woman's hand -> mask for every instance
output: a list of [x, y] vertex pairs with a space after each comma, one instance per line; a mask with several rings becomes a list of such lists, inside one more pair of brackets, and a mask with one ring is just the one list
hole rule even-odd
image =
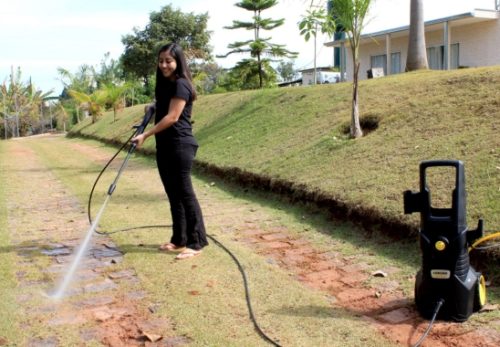
[[137, 148], [140, 148], [146, 139], [145, 135], [143, 134], [141, 134], [136, 136], [131, 139], [131, 142], [135, 144]]
[[146, 104], [144, 108], [144, 112], [146, 113], [150, 110], [153, 110], [154, 111], [156, 107], [156, 103], [154, 102], [153, 102], [149, 104]]

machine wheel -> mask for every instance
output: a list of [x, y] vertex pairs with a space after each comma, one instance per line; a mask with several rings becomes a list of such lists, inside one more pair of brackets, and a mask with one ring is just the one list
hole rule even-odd
[[474, 306], [473, 310], [476, 312], [480, 310], [486, 303], [486, 282], [483, 275], [480, 275], [478, 279], [477, 284], [474, 301]]

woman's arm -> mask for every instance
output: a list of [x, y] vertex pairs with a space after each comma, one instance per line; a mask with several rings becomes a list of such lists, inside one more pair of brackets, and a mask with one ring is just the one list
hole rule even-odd
[[131, 139], [132, 142], [136, 144], [137, 148], [141, 147], [144, 142], [147, 138], [168, 128], [177, 122], [186, 104], [186, 100], [179, 98], [172, 98], [170, 102], [168, 114], [164, 117], [154, 127], [139, 135]]

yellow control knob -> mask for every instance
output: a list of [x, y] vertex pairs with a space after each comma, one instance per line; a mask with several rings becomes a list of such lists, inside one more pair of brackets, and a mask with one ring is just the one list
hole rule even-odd
[[446, 243], [442, 241], [437, 241], [435, 244], [435, 246], [436, 250], [441, 251], [443, 251], [446, 247]]

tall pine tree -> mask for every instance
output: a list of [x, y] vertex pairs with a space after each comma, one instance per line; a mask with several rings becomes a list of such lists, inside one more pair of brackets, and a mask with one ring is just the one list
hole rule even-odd
[[259, 83], [259, 88], [264, 87], [265, 71], [266, 66], [269, 68], [270, 59], [265, 57], [284, 58], [295, 58], [298, 53], [286, 50], [284, 45], [270, 43], [271, 37], [265, 38], [261, 37], [261, 30], [271, 30], [282, 25], [285, 19], [278, 19], [264, 18], [260, 15], [263, 11], [277, 5], [277, 0], [244, 0], [235, 4], [238, 7], [253, 12], [253, 21], [247, 22], [234, 20], [232, 26], [224, 27], [227, 29], [240, 29], [253, 30], [254, 34], [254, 38], [246, 41], [238, 41], [228, 45], [230, 51], [224, 55], [217, 56], [223, 58], [235, 53], [250, 53], [252, 59], [245, 59], [239, 62], [238, 66], [241, 70], [242, 65], [247, 65], [247, 71], [258, 71]]

